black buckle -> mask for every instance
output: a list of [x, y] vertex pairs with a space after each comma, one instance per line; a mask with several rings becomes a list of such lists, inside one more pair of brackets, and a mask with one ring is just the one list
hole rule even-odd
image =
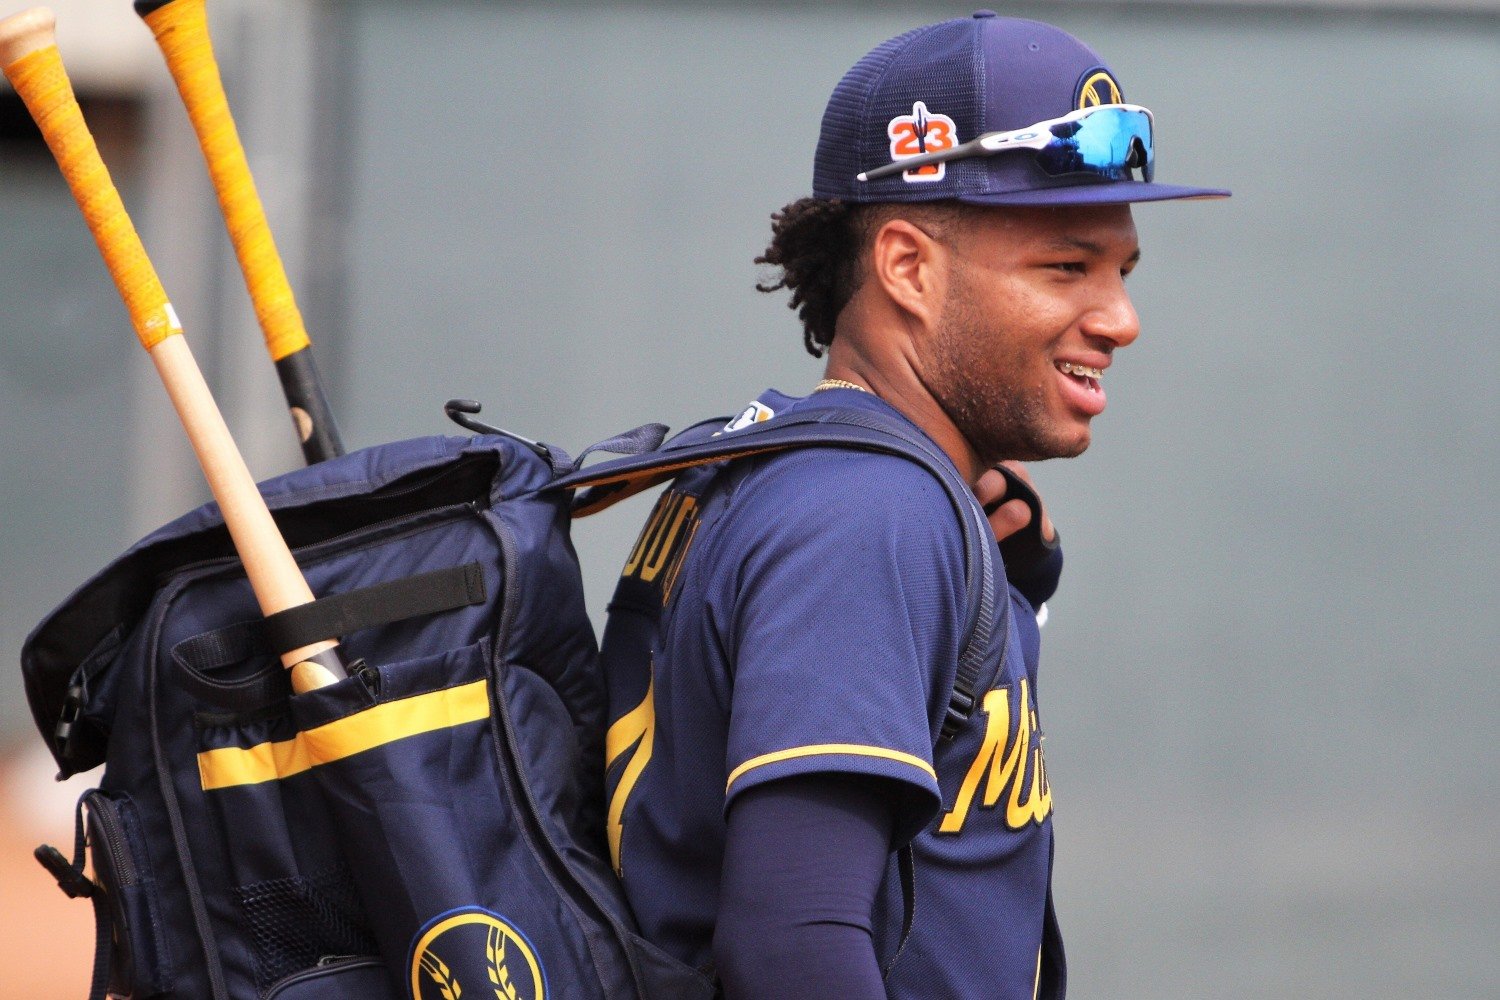
[[976, 701], [975, 697], [956, 689], [952, 694], [940, 732], [940, 738], [946, 741], [953, 739], [972, 715]]
[[39, 863], [53, 875], [62, 891], [70, 898], [93, 897], [98, 890], [98, 886], [79, 869], [74, 867], [54, 846], [44, 844], [35, 849], [34, 856]]
[[54, 738], [61, 756], [65, 758], [70, 757], [70, 744], [77, 723], [82, 713], [85, 699], [85, 688], [80, 684], [76, 684], [68, 688], [59, 716], [59, 720], [54, 730]]

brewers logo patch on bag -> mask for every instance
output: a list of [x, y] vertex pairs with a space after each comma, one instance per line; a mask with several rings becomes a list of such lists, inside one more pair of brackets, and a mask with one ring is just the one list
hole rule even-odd
[[458, 970], [482, 970], [482, 975], [471, 975], [471, 981], [487, 982], [499, 997], [527, 1000], [547, 996], [545, 973], [530, 942], [501, 916], [481, 909], [471, 908], [440, 915], [425, 927], [412, 948], [410, 986], [413, 997], [449, 998], [463, 995]]
[[[93, 897], [100, 940], [92, 995], [230, 1000], [457, 999], [495, 996], [498, 1000], [708, 1000], [716, 988], [710, 970], [689, 969], [638, 936], [609, 858], [604, 797], [605, 685], [569, 533], [570, 522], [696, 465], [808, 444], [876, 448], [907, 456], [952, 480], [919, 444], [865, 417], [824, 414], [816, 419], [758, 421], [729, 432], [720, 416], [661, 444], [666, 429], [654, 424], [595, 446], [627, 455], [582, 469], [559, 450], [503, 435], [409, 440], [331, 459], [262, 484], [260, 489], [318, 600], [263, 620], [216, 506], [206, 505], [151, 534], [81, 588], [36, 628], [23, 649], [23, 671], [32, 712], [65, 777], [105, 765], [101, 782], [81, 800], [73, 859], [46, 847], [37, 853], [69, 894]], [[316, 637], [339, 636], [351, 675], [329, 686], [294, 695], [277, 655]], [[990, 634], [991, 543], [982, 526], [966, 526], [976, 637]], [[953, 704], [972, 706], [979, 665], [961, 673]]]

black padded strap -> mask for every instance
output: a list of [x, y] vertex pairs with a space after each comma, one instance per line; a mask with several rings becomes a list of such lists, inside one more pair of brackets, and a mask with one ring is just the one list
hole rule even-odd
[[272, 652], [281, 654], [328, 639], [334, 639], [359, 630], [423, 615], [429, 615], [484, 602], [487, 598], [482, 565], [476, 561], [466, 564], [390, 581], [349, 592], [330, 596], [268, 616], [262, 623], [264, 637]]
[[592, 514], [691, 467], [797, 447], [814, 446], [846, 446], [884, 451], [909, 458], [927, 468], [946, 489], [959, 519], [966, 549], [968, 628], [948, 706], [940, 730], [941, 740], [950, 740], [972, 716], [985, 683], [986, 658], [992, 638], [998, 630], [1003, 647], [1009, 636], [1009, 601], [996, 601], [996, 547], [990, 526], [968, 486], [933, 442], [895, 418], [863, 410], [830, 410], [773, 419], [732, 432], [713, 433], [710, 421], [694, 426], [656, 451], [601, 463], [555, 480], [548, 489], [575, 489], [574, 517]]
[[914, 922], [916, 902], [915, 871], [914, 855], [909, 843], [897, 850], [897, 861], [902, 893], [903, 909], [903, 916], [900, 934], [896, 948], [882, 969], [882, 977], [887, 979], [908, 942]]

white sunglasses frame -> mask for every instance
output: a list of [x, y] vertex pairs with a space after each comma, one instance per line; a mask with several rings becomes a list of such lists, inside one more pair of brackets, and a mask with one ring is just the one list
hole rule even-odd
[[969, 141], [951, 148], [899, 159], [856, 175], [856, 179], [862, 182], [874, 180], [926, 166], [965, 158], [992, 155], [1011, 149], [1043, 150], [1057, 138], [1051, 131], [1052, 126], [1081, 120], [1103, 110], [1119, 110], [1144, 113], [1152, 131], [1154, 146], [1154, 116], [1150, 110], [1142, 106], [1122, 103], [1097, 105], [1077, 110], [1063, 116], [1039, 122], [1021, 129], [985, 133]]

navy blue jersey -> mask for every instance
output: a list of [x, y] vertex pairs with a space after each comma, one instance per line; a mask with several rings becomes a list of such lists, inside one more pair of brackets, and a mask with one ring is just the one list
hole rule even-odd
[[[610, 698], [607, 750], [608, 831], [612, 856], [646, 937], [692, 965], [709, 966], [728, 807], [748, 788], [797, 774], [836, 773], [885, 777], [896, 792], [897, 841], [912, 845], [918, 900], [911, 936], [886, 980], [891, 997], [1033, 998], [1045, 936], [1049, 965], [1062, 959], [1049, 904], [1052, 801], [1043, 759], [1035, 693], [1039, 639], [1033, 608], [1010, 587], [1009, 637], [997, 635], [980, 707], [953, 740], [937, 739], [965, 638], [964, 551], [960, 527], [946, 492], [929, 471], [904, 458], [843, 448], [810, 447], [688, 471], [661, 496], [625, 565], [602, 643]], [[731, 427], [787, 410], [834, 406], [893, 410], [873, 395], [834, 389], [801, 399], [766, 392]], [[902, 892], [894, 858], [874, 918], [877, 954], [883, 964], [894, 954], [903, 918]]]

